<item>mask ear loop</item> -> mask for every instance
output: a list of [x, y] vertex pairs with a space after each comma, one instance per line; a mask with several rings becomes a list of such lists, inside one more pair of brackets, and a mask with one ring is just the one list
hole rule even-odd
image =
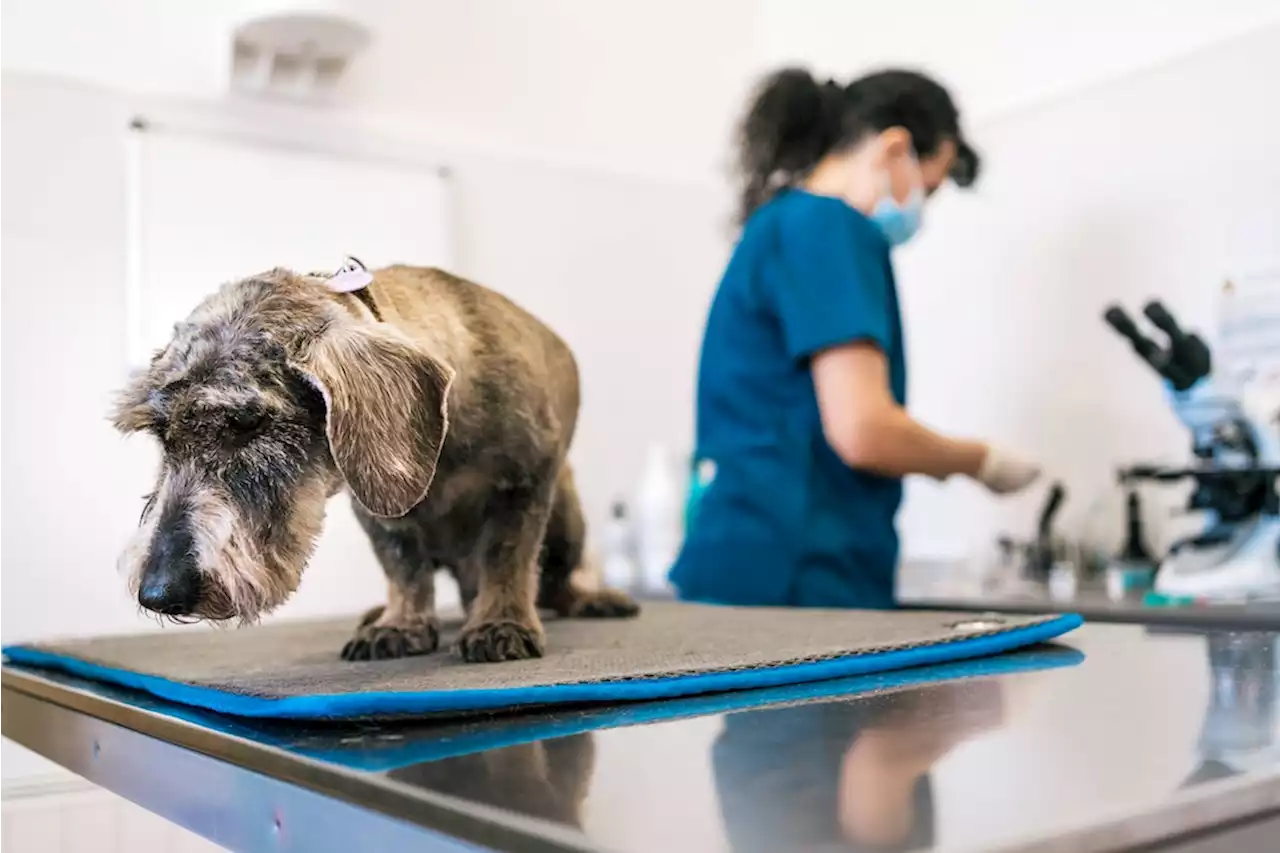
[[925, 198], [923, 172], [918, 155], [912, 147], [908, 155], [913, 163], [913, 171], [918, 180], [914, 180], [906, 198], [903, 202], [898, 202], [893, 194], [892, 181], [888, 167], [883, 168], [884, 190], [883, 197], [889, 200], [891, 204], [904, 210], [911, 210], [922, 213]]
[[906, 202], [907, 207], [914, 210], [915, 215], [921, 224], [923, 223], [923, 213], [926, 196], [924, 185], [924, 177], [918, 154], [912, 149], [912, 159], [914, 166], [914, 172], [917, 179], [914, 184]]

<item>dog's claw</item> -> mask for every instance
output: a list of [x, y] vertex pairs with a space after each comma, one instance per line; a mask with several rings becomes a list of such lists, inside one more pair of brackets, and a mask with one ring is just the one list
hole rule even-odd
[[433, 621], [423, 625], [408, 627], [363, 624], [358, 628], [355, 636], [341, 650], [341, 659], [351, 661], [394, 659], [409, 656], [429, 654], [439, 647], [439, 628]]
[[464, 630], [457, 643], [457, 651], [463, 660], [470, 662], [498, 662], [542, 657], [544, 649], [544, 639], [540, 630], [518, 622], [503, 621], [480, 624]]

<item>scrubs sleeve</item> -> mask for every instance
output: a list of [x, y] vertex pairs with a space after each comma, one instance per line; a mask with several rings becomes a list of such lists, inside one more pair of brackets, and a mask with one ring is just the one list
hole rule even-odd
[[774, 302], [789, 357], [802, 362], [825, 349], [844, 344], [862, 341], [873, 343], [887, 353], [890, 349], [889, 285], [883, 239], [869, 230], [875, 226], [853, 219], [858, 215], [834, 199], [820, 199], [795, 211], [780, 224], [781, 275], [775, 278]]

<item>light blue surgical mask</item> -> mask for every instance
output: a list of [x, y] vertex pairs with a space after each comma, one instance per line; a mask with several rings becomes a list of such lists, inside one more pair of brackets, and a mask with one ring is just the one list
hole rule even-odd
[[899, 203], [890, 192], [879, 200], [869, 217], [880, 229], [891, 246], [899, 246], [911, 239], [920, 230], [925, 197], [922, 188], [915, 187], [905, 202]]

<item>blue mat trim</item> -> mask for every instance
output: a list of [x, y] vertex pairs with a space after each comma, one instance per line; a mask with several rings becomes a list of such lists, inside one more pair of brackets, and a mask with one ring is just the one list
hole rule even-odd
[[245, 695], [105, 666], [27, 646], [4, 647], [3, 654], [14, 663], [60, 671], [79, 677], [138, 690], [174, 702], [241, 717], [287, 719], [337, 719], [512, 708], [527, 705], [635, 701], [796, 684], [993, 655], [1052, 639], [1082, 625], [1082, 617], [1069, 613], [1043, 623], [1016, 628], [1002, 633], [879, 653], [868, 653], [827, 660], [756, 669], [621, 681], [474, 690], [324, 694], [270, 698]]

